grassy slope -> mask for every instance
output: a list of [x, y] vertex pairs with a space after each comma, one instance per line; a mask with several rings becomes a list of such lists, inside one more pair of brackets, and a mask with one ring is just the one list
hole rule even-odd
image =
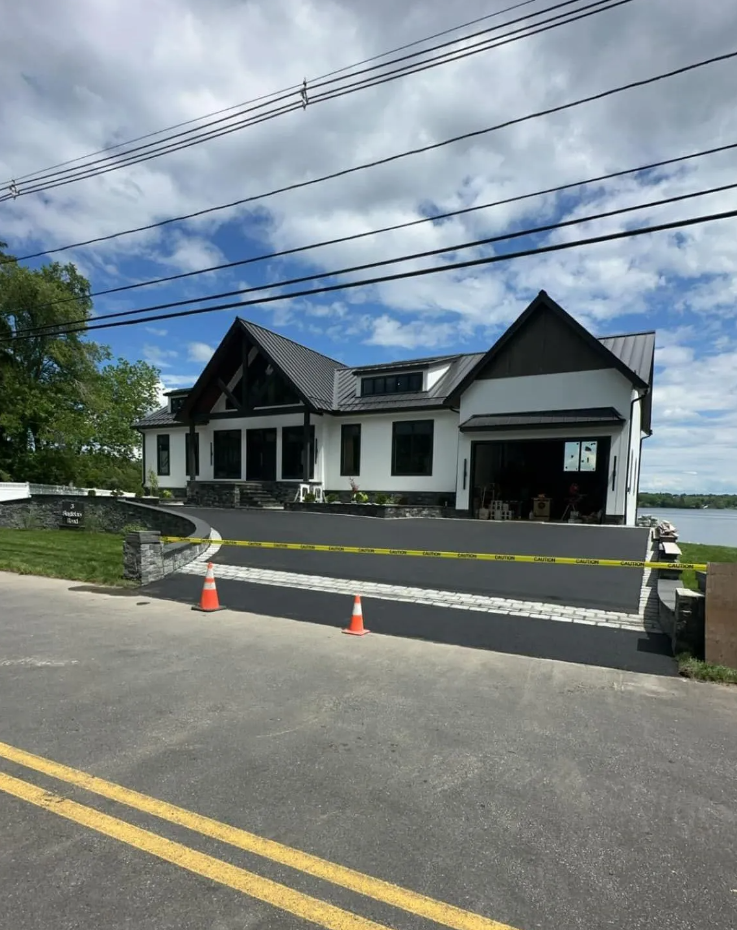
[[[730, 563], [737, 562], [737, 548], [686, 543], [677, 542], [682, 552], [681, 562], [705, 563], [714, 562]], [[691, 571], [683, 571], [682, 576], [684, 586], [693, 590], [698, 590], [695, 573]]]
[[122, 536], [104, 533], [44, 530], [22, 530], [0, 529], [0, 569], [20, 574], [39, 575], [109, 585], [123, 585], [127, 583], [123, 579]]

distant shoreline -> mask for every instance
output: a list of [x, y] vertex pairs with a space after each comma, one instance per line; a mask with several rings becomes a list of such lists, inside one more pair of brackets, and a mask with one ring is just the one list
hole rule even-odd
[[736, 511], [737, 507], [732, 506], [728, 507], [718, 507], [710, 506], [704, 507], [680, 506], [672, 504], [666, 505], [656, 505], [638, 504], [638, 510], [642, 511], [653, 510], [677, 510], [703, 512], [704, 511]]

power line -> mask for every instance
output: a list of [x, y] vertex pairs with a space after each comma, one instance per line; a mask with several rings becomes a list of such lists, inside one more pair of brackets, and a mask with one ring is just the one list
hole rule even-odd
[[[136, 320], [125, 320], [88, 326], [81, 330], [59, 331], [53, 335], [65, 335], [100, 329], [107, 329], [165, 320], [230, 309], [275, 302], [353, 289], [360, 287], [423, 276], [443, 272], [487, 265], [542, 254], [552, 253], [589, 245], [635, 237], [657, 232], [673, 230], [721, 220], [737, 217], [737, 210], [714, 214], [647, 227], [640, 227], [630, 230], [556, 244], [441, 266], [350, 282], [276, 295], [269, 295], [249, 301], [241, 301], [209, 307], [163, 314]], [[14, 338], [38, 338], [31, 335]]]
[[188, 220], [268, 198], [278, 194], [304, 188], [363, 170], [391, 163], [412, 156], [439, 149], [454, 143], [480, 137], [486, 134], [613, 96], [622, 92], [650, 85], [706, 66], [737, 58], [736, 50], [647, 78], [621, 85], [615, 88], [519, 117], [482, 129], [473, 131], [454, 137], [315, 178], [278, 188], [221, 205], [207, 208], [184, 215], [51, 249], [29, 254], [13, 260], [23, 261], [94, 244]]
[[[288, 299], [295, 296], [324, 293], [343, 288], [358, 286], [352, 283], [258, 298], [254, 300], [194, 309], [172, 314], [164, 314], [132, 320], [126, 318], [141, 314], [208, 301], [291, 286], [331, 277], [365, 271], [394, 264], [437, 256], [572, 227], [585, 223], [688, 200], [737, 188], [737, 182], [730, 184], [653, 201], [504, 234], [332, 271], [313, 274], [279, 282], [187, 299], [136, 309], [107, 314], [95, 319], [103, 320], [118, 319], [116, 323], [95, 323], [88, 326], [86, 318], [62, 323], [22, 329], [9, 338], [31, 338], [148, 322], [249, 305]], [[402, 279], [420, 274], [467, 267], [502, 260], [505, 256], [494, 257], [398, 274], [362, 282], [368, 284]], [[624, 237], [614, 233], [584, 241], [601, 242]], [[643, 228], [652, 231], [673, 228], [671, 224]], [[528, 253], [555, 251], [557, 246], [539, 248]], [[676, 225], [692, 225], [691, 221], [680, 221]], [[718, 214], [716, 218], [733, 214]], [[66, 329], [76, 325], [78, 329]]]
[[[21, 181], [102, 154], [202, 121], [256, 103], [290, 92], [297, 92], [302, 85], [297, 83], [243, 102], [142, 135], [114, 145], [108, 146], [82, 156], [7, 180], [1, 185], [4, 187], [16, 181]], [[455, 26], [423, 38], [318, 76], [308, 80], [309, 84], [337, 75], [396, 53], [479, 23], [529, 5], [539, 0], [525, 0], [512, 6]]]
[[[99, 159], [103, 164], [95, 168], [95, 161], [57, 174], [62, 176], [55, 180], [51, 174], [49, 183], [34, 183], [44, 179], [36, 178], [31, 186], [19, 192], [16, 185], [12, 191], [0, 197], [0, 202], [20, 196], [41, 192], [135, 165], [271, 120], [307, 107], [306, 85], [304, 99], [285, 104], [275, 110], [251, 116], [244, 120], [191, 138], [186, 138], [168, 145], [163, 144], [180, 136], [190, 136], [206, 126], [121, 153], [112, 164], [112, 158]], [[487, 39], [462, 51], [447, 52], [434, 59], [409, 65], [315, 96], [314, 89], [333, 83], [327, 80], [310, 90], [309, 102], [312, 106], [446, 64], [566, 25], [628, 3], [633, 0], [594, 0], [594, 2], [575, 11], [568, 11], [536, 24], [528, 24], [496, 39]], [[530, 15], [538, 16], [580, 0], [565, 0], [553, 6]], [[482, 31], [483, 33], [495, 31], [530, 17], [526, 16]], [[262, 104], [210, 124], [226, 121], [261, 108]], [[288, 99], [293, 95], [287, 94], [269, 102], [278, 103]], [[398, 59], [378, 67], [386, 68], [405, 59]], [[445, 45], [466, 41], [475, 36], [467, 36]], [[409, 58], [435, 50], [429, 49], [404, 57]], [[354, 77], [375, 69], [369, 68], [350, 76]], [[153, 145], [164, 146], [152, 151]]]
[[52, 306], [115, 293], [119, 293], [197, 276], [216, 271], [220, 271], [304, 252], [332, 245], [336, 245], [441, 220], [452, 218], [500, 206], [561, 192], [634, 174], [648, 171], [731, 150], [737, 149], [737, 142], [694, 153], [675, 157], [582, 180], [460, 209], [433, 215], [381, 228], [268, 253], [195, 270], [92, 292], [82, 297], [67, 297], [42, 305], [41, 309]]

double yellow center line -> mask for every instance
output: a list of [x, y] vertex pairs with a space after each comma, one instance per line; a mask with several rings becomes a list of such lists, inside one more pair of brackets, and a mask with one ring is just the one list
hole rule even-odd
[[[0, 742], [0, 757], [11, 762], [240, 849], [456, 930], [515, 930], [510, 926], [426, 896], [149, 796], [98, 777]], [[380, 924], [301, 892], [96, 810], [47, 791], [35, 785], [0, 772], [0, 790], [8, 794], [166, 861], [331, 930], [388, 930]]]

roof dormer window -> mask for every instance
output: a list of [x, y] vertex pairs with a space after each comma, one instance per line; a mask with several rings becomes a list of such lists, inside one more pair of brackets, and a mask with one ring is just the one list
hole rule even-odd
[[410, 373], [394, 374], [366, 377], [361, 380], [361, 396], [371, 396], [404, 393], [415, 393], [423, 391], [423, 372], [411, 372]]

